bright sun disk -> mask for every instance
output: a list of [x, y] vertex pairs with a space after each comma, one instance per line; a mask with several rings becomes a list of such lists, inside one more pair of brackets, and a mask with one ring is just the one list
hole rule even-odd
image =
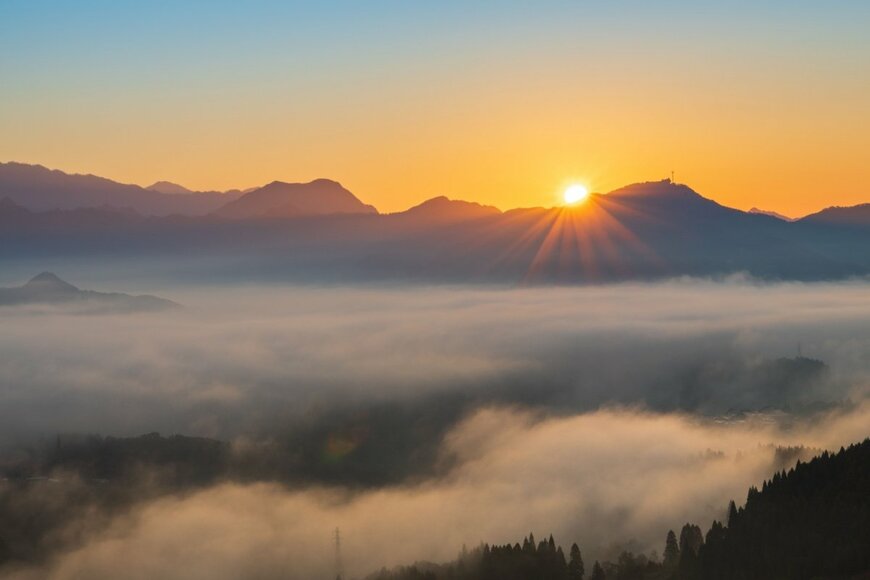
[[564, 202], [568, 205], [573, 205], [585, 201], [589, 194], [588, 189], [584, 186], [579, 184], [575, 184], [568, 187], [563, 194]]

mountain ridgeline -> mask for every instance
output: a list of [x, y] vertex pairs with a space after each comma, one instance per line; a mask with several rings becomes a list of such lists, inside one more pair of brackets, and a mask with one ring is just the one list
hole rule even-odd
[[319, 179], [306, 183], [275, 182], [244, 192], [192, 192], [173, 183], [159, 182], [147, 188], [120, 184], [92, 176], [69, 175], [39, 167], [4, 163], [0, 167], [0, 264], [31, 260], [74, 258], [101, 260], [145, 258], [157, 268], [183, 269], [191, 279], [321, 282], [386, 281], [472, 283], [575, 283], [652, 279], [679, 276], [725, 276], [739, 271], [762, 279], [833, 280], [870, 274], [870, 213], [865, 206], [829, 209], [793, 222], [761, 211], [744, 212], [723, 206], [671, 180], [634, 184], [606, 194], [593, 194], [578, 207], [530, 208], [506, 210], [439, 196], [402, 212], [382, 215], [335, 181]]
[[84, 208], [127, 208], [145, 215], [201, 215], [215, 210], [242, 194], [238, 191], [220, 192], [192, 192], [183, 188], [166, 189], [167, 182], [159, 182], [148, 188], [118, 182], [92, 175], [67, 174], [57, 170], [51, 170], [41, 166], [18, 163], [0, 163], [0, 199], [6, 198], [33, 211], [65, 210]]
[[363, 203], [337, 182], [325, 179], [320, 179], [307, 183], [287, 183], [276, 181], [250, 192], [220, 208], [215, 214], [220, 217], [237, 219], [278, 218], [338, 214], [370, 214], [377, 213], [374, 207]]
[[178, 308], [179, 305], [169, 300], [149, 295], [141, 295], [135, 296], [122, 293], [106, 293], [80, 289], [50, 272], [43, 272], [30, 279], [26, 284], [16, 287], [0, 288], [0, 306], [45, 305], [61, 307], [75, 307], [77, 311], [94, 313], [105, 312], [109, 313], [128, 312], [155, 311]]

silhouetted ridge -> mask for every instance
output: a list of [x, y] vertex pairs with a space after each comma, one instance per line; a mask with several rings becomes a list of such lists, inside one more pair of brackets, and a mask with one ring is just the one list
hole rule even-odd
[[477, 203], [460, 200], [452, 200], [444, 196], [437, 196], [396, 215], [402, 215], [416, 218], [438, 220], [455, 220], [472, 219], [502, 214], [500, 210], [492, 206], [488, 206]]
[[[201, 218], [139, 216], [100, 209], [101, 201], [87, 209], [35, 212], [7, 204], [0, 205], [0, 259], [12, 260], [92, 257], [120, 259], [166, 256], [182, 261], [192, 275], [265, 278], [302, 281], [397, 280], [436, 282], [578, 283], [685, 276], [718, 276], [739, 272], [765, 279], [814, 280], [870, 275], [870, 228], [832, 223], [824, 226], [807, 219], [792, 223], [725, 207], [680, 184], [664, 181], [633, 184], [606, 194], [593, 194], [585, 204], [570, 208], [529, 208], [506, 211], [438, 196], [404, 212], [381, 216], [334, 180], [318, 179], [308, 183], [273, 182], [248, 193]], [[152, 196], [183, 200], [199, 194], [167, 195], [148, 192]], [[128, 205], [115, 198], [113, 207]]]
[[686, 185], [674, 183], [669, 179], [650, 182], [642, 182], [628, 185], [609, 192], [606, 196], [616, 198], [623, 198], [642, 197], [664, 199], [707, 199], [702, 196]]
[[50, 272], [42, 272], [20, 287], [0, 288], [0, 307], [34, 304], [77, 305], [86, 312], [119, 312], [152, 311], [178, 307], [180, 305], [168, 300], [148, 295], [139, 295], [135, 296], [121, 293], [106, 293], [80, 289]]
[[803, 223], [829, 225], [850, 226], [870, 226], [870, 203], [866, 203], [853, 206], [843, 207], [837, 206], [828, 208], [800, 219], [799, 222]]
[[377, 213], [374, 207], [363, 203], [338, 182], [322, 178], [306, 183], [289, 183], [275, 181], [248, 193], [220, 208], [215, 214], [225, 218], [242, 219], [264, 217], [289, 217], [337, 214], [368, 214]]
[[0, 216], [5, 215], [17, 215], [31, 213], [27, 209], [8, 197], [0, 197]]
[[235, 199], [238, 194], [211, 192], [193, 192], [186, 195], [167, 194], [143, 188], [137, 185], [120, 183], [94, 175], [70, 174], [36, 165], [11, 162], [0, 164], [0, 197], [8, 197], [18, 204], [30, 210], [39, 212], [62, 209], [66, 210], [104, 206], [129, 207], [146, 215], [204, 215], [224, 205], [227, 201]]
[[751, 214], [763, 215], [775, 218], [783, 221], [790, 222], [796, 221], [795, 218], [791, 218], [777, 212], [773, 211], [764, 210], [756, 207], [753, 207], [747, 212]]
[[146, 187], [145, 189], [161, 193], [173, 195], [187, 194], [194, 193], [193, 191], [181, 185], [167, 181], [158, 181]]
[[24, 286], [24, 288], [69, 292], [79, 292], [78, 288], [62, 279], [53, 273], [49, 272], [42, 272], [29, 280]]
[[[754, 220], [759, 216], [750, 216], [744, 212], [723, 206], [712, 200], [704, 197], [686, 185], [674, 183], [667, 179], [661, 181], [636, 183], [612, 191], [604, 195], [594, 194], [590, 200], [593, 205], [600, 206], [626, 226], [631, 228], [633, 219], [653, 218], [659, 222], [674, 222], [686, 218], [693, 220], [715, 220], [724, 224], [725, 220], [748, 218]], [[671, 223], [675, 226], [692, 226], [688, 223]], [[623, 217], [619, 214], [628, 212]]]

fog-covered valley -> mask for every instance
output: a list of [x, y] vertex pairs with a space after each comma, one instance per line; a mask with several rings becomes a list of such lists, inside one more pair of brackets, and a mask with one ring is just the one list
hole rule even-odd
[[[689, 520], [707, 525], [777, 469], [867, 437], [870, 340], [867, 282], [766, 284], [739, 276], [719, 280], [689, 279], [581, 287], [515, 288], [452, 286], [153, 286], [141, 289], [183, 305], [180, 310], [128, 313], [71, 311], [60, 305], [2, 306], [0, 438], [3, 448], [5, 529], [0, 530], [9, 569], [24, 577], [327, 577], [333, 569], [331, 529], [342, 528], [346, 573], [358, 578], [385, 565], [452, 558], [463, 543], [511, 541], [531, 529], [580, 542], [587, 554], [604, 559], [627, 547], [646, 553], [660, 549], [666, 531]], [[37, 505], [44, 529], [22, 548], [20, 524]], [[140, 294], [136, 281], [118, 280], [107, 289]], [[173, 440], [175, 434], [214, 440], [214, 444]], [[88, 288], [87, 283], [61, 271], [60, 276]], [[138, 439], [155, 430], [165, 437]]]

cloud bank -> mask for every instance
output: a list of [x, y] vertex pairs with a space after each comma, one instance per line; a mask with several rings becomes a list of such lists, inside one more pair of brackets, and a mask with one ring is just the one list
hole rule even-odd
[[[658, 410], [683, 410], [711, 414], [737, 409], [831, 401], [865, 394], [867, 335], [870, 302], [865, 284], [762, 286], [692, 282], [562, 289], [494, 290], [443, 288], [324, 289], [320, 288], [204, 289], [169, 292], [170, 296], [189, 306], [185, 313], [89, 317], [2, 311], [0, 382], [5, 436], [15, 432], [98, 431], [125, 435], [156, 430], [226, 437], [273, 427], [288, 417], [347, 404], [411, 401], [435, 394], [456, 393], [476, 400], [541, 404], [583, 411], [608, 403], [643, 404]], [[770, 392], [763, 361], [794, 356], [799, 347], [806, 356], [825, 360], [831, 373], [802, 385], [799, 392]]]
[[171, 314], [91, 316], [4, 308], [0, 338], [0, 440], [4, 454], [60, 432], [136, 435], [153, 430], [228, 439], [241, 456], [293, 457], [291, 481], [228, 482], [195, 492], [152, 494], [105, 520], [76, 520], [74, 539], [47, 553], [44, 565], [16, 572], [20, 577], [313, 578], [330, 576], [332, 528], [343, 529], [347, 571], [359, 576], [385, 565], [452, 558], [463, 543], [515, 541], [530, 531], [555, 534], [561, 542], [578, 541], [587, 553], [603, 557], [626, 543], [639, 550], [660, 549], [666, 529], [722, 516], [728, 499], [742, 500], [748, 488], [808, 451], [778, 452], [776, 446], [835, 448], [867, 437], [870, 301], [867, 283], [757, 285], [744, 281], [677, 280], [668, 283], [502, 290], [449, 287], [272, 288], [214, 287], [163, 289], [159, 293], [188, 306]]
[[289, 490], [273, 484], [221, 485], [189, 496], [161, 498], [117, 519], [108, 529], [94, 533], [84, 545], [54, 559], [44, 567], [11, 576], [18, 579], [43, 578], [327, 578], [333, 569], [331, 533], [335, 526], [342, 528], [345, 569], [357, 577], [386, 565], [452, 558], [463, 543], [515, 541], [531, 530], [541, 535], [551, 532], [564, 541], [579, 541], [588, 557], [608, 556], [619, 545], [647, 551], [661, 548], [666, 530], [690, 521], [708, 524], [714, 518], [723, 518], [728, 499], [744, 500], [747, 486], [757, 484], [780, 466], [810, 453], [778, 455], [775, 445], [803, 445], [833, 449], [866, 436], [870, 407], [864, 406], [786, 428], [763, 420], [723, 424], [676, 414], [663, 415], [611, 409], [565, 418], [545, 418], [530, 412], [503, 408], [481, 410], [449, 432], [441, 452], [458, 456], [459, 465], [444, 478], [410, 486], [394, 486], [358, 493], [323, 487]]

